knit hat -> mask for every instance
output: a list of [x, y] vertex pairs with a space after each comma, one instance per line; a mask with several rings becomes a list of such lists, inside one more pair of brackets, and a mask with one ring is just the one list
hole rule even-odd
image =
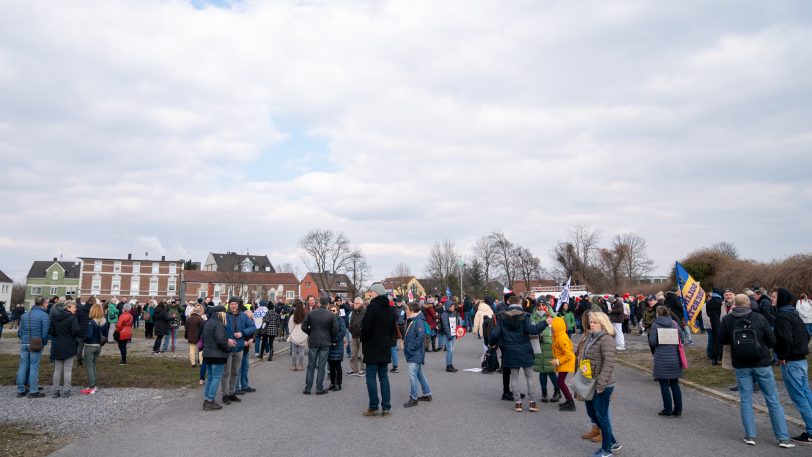
[[370, 285], [369, 291], [376, 293], [378, 295], [386, 295], [387, 293], [386, 289], [384, 287], [381, 283], [376, 283], [371, 286]]

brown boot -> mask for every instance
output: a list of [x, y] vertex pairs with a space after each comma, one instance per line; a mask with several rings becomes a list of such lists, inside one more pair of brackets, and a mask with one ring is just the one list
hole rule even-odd
[[600, 436], [600, 429], [597, 425], [593, 425], [591, 430], [581, 435], [581, 438], [585, 440], [589, 440], [595, 437], [596, 436]]
[[599, 430], [598, 436], [597, 434], [595, 437], [591, 438], [591, 441], [595, 443], [601, 443], [602, 441], [602, 436]]

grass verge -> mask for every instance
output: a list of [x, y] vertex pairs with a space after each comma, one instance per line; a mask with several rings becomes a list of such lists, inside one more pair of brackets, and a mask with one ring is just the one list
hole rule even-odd
[[61, 448], [71, 441], [66, 437], [53, 435], [49, 433], [42, 431], [42, 427], [32, 426], [28, 424], [14, 422], [12, 423], [0, 423], [0, 455], [7, 457], [44, 457]]

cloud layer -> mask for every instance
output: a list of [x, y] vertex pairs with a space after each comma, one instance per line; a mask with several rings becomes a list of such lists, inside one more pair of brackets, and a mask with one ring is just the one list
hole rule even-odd
[[804, 2], [622, 2], [374, 1], [240, 2], [223, 9], [197, 2], [112, 0], [86, 9], [67, 2], [18, 2], [4, 5], [0, 23], [0, 198], [0, 269], [21, 281], [32, 261], [57, 256], [123, 256], [130, 252], [202, 259], [210, 251], [236, 250], [270, 254], [273, 263], [299, 262], [295, 243], [311, 227], [340, 229], [367, 252], [376, 277], [386, 276], [399, 261], [421, 273], [431, 243], [452, 238], [466, 251], [479, 236], [497, 228], [536, 253], [548, 267], [547, 251], [576, 223], [602, 228], [606, 237], [632, 230], [646, 238], [660, 273], [690, 250], [724, 239], [735, 244], [744, 256], [765, 260], [809, 249], [812, 148], [812, 17]]

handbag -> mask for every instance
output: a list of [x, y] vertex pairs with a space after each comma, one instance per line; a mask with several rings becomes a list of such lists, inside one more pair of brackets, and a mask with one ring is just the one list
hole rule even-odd
[[203, 335], [201, 334], [196, 345], [197, 349], [200, 351], [202, 351], [204, 347], [204, 342]]
[[686, 355], [683, 346], [682, 342], [680, 340], [678, 347], [679, 351], [680, 364], [683, 370], [687, 369], [688, 367], [688, 363]]
[[32, 338], [31, 329], [31, 316], [33, 309], [29, 313], [28, 323], [29, 345], [29, 349], [28, 347], [29, 352], [38, 352], [42, 351], [43, 347], [43, 341], [41, 337], [36, 338]]
[[571, 381], [570, 387], [575, 394], [577, 399], [585, 401], [590, 401], [593, 399], [596, 389], [596, 379], [589, 379], [585, 377], [581, 370], [577, 370]]

